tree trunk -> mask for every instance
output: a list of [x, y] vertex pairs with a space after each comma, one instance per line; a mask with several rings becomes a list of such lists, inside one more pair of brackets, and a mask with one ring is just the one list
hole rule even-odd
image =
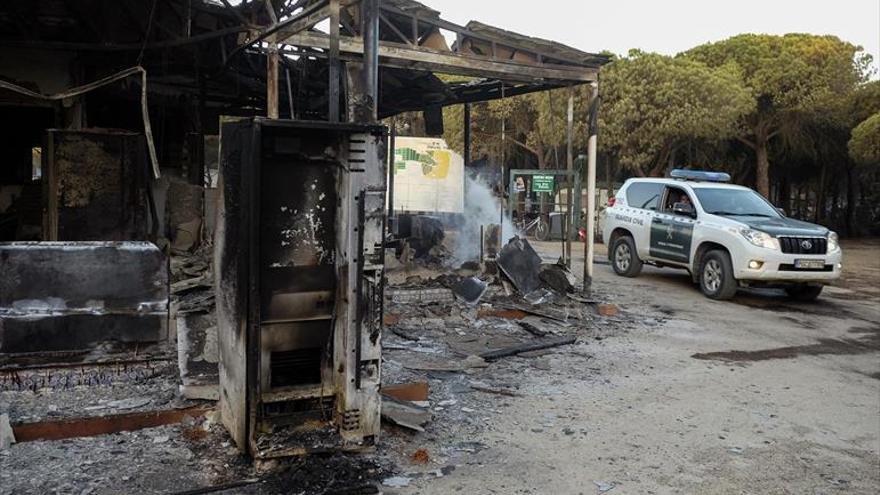
[[827, 161], [823, 160], [822, 161], [820, 176], [818, 182], [816, 194], [816, 208], [814, 214], [814, 223], [821, 223], [825, 218], [827, 198], [826, 197]]
[[649, 173], [648, 176], [653, 177], [660, 177], [669, 164], [670, 157], [674, 151], [674, 147], [669, 144], [663, 146], [659, 152], [657, 160], [654, 166]]
[[613, 158], [612, 159], [612, 155], [606, 155], [605, 166], [606, 186], [608, 193], [609, 197], [614, 196], [613, 187], [612, 166], [611, 162]]
[[785, 210], [787, 214], [792, 211], [791, 198], [791, 181], [787, 178], [783, 178], [779, 187], [778, 199], [776, 204]]
[[847, 236], [855, 236], [854, 227], [854, 217], [856, 197], [855, 190], [854, 166], [848, 166], [847, 169], [846, 210], [845, 208], [845, 230]]
[[769, 198], [770, 190], [769, 174], [768, 141], [767, 137], [758, 136], [755, 143], [756, 161], [756, 183], [758, 192], [766, 198]]

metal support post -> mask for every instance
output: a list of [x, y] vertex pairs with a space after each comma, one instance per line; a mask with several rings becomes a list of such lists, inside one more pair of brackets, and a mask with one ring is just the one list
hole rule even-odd
[[339, 106], [340, 96], [340, 28], [339, 30], [340, 9], [339, 0], [329, 0], [330, 14], [330, 46], [328, 58], [329, 66], [328, 75], [328, 120], [331, 122], [340, 122], [340, 110]]
[[[568, 93], [566, 131], [566, 150], [567, 154], [566, 158], [567, 162], [568, 180], [567, 209], [567, 221], [572, 221], [575, 217], [572, 211], [574, 201], [573, 199], [575, 194], [580, 194], [580, 191], [574, 191], [575, 185], [573, 169], [573, 164], [574, 160], [573, 153], [573, 133], [574, 111], [574, 87], [568, 87]], [[571, 238], [568, 234], [571, 229], [565, 227], [566, 236], [565, 241], [566, 243], [564, 252], [568, 253], [564, 260], [565, 264], [569, 269], [571, 266]]]
[[375, 122], [378, 117], [378, 101], [379, 95], [378, 91], [379, 79], [378, 45], [379, 41], [379, 0], [362, 0], [363, 20], [364, 68], [365, 83], [364, 87], [370, 110], [371, 122]]
[[391, 125], [389, 140], [389, 151], [388, 184], [388, 193], [387, 198], [388, 204], [387, 208], [388, 212], [387, 216], [388, 220], [388, 233], [396, 234], [396, 220], [394, 212], [394, 198], [395, 180], [396, 164], [395, 166], [396, 157], [395, 153], [396, 129]]
[[464, 144], [463, 149], [465, 166], [468, 166], [471, 162], [471, 107], [469, 103], [465, 103], [463, 110], [463, 138]]
[[585, 237], [584, 280], [584, 290], [589, 293], [591, 289], [593, 276], [594, 240], [596, 205], [595, 195], [596, 183], [596, 164], [597, 146], [598, 116], [600, 100], [598, 94], [598, 83], [591, 83], [590, 99], [589, 130], [587, 165], [587, 217]]
[[[501, 149], [501, 175], [499, 183], [500, 186], [499, 205], [500, 214], [499, 219], [499, 224], [502, 230], [502, 244], [507, 241], [503, 237], [504, 213], [504, 187], [505, 167], [506, 129], [506, 119], [502, 114], [501, 125], [501, 140], [502, 144]], [[505, 99], [505, 85], [502, 80], [501, 87], [501, 98]], [[513, 192], [512, 186], [510, 192]]]

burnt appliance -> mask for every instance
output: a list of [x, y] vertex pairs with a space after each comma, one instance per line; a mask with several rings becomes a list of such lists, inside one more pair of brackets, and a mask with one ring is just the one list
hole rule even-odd
[[215, 250], [218, 332], [220, 351], [220, 407], [223, 421], [239, 448], [260, 459], [334, 450], [359, 450], [373, 445], [380, 428], [380, 344], [383, 286], [383, 237], [386, 219], [386, 130], [385, 126], [324, 123], [253, 118], [224, 123], [221, 132], [221, 170]]

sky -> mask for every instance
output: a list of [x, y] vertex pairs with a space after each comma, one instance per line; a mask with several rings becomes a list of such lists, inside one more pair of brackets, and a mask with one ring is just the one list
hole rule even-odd
[[421, 0], [440, 12], [444, 19], [460, 24], [475, 20], [519, 33], [558, 41], [588, 52], [607, 50], [624, 55], [632, 48], [672, 55], [697, 45], [726, 38], [743, 32], [777, 34], [796, 32], [819, 34], [832, 34], [862, 47], [873, 56], [874, 79], [878, 78], [876, 71], [880, 57], [880, 0], [838, 0], [834, 1], [800, 0], [605, 0], [600, 2], [584, 0], [541, 0], [537, 2], [517, 0]]

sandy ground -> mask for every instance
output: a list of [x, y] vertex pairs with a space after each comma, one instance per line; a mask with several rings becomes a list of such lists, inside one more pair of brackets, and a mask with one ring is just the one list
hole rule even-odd
[[[622, 334], [590, 343], [592, 359], [580, 378], [562, 358], [553, 362], [557, 373], [523, 376], [522, 390], [538, 391], [523, 397], [505, 398], [503, 411], [480, 411], [491, 426], [468, 440], [488, 445], [446, 476], [415, 481], [405, 488], [387, 489], [386, 493], [413, 494], [484, 493], [524, 494], [807, 493], [877, 493], [880, 488], [880, 305], [876, 292], [880, 255], [880, 242], [862, 242], [845, 245], [849, 279], [828, 289], [816, 304], [794, 304], [775, 291], [741, 291], [733, 302], [716, 302], [703, 297], [691, 284], [686, 272], [646, 268], [638, 279], [616, 277], [608, 264], [596, 264], [595, 284], [613, 296], [623, 312], [663, 323], [651, 326], [636, 325]], [[548, 261], [558, 256], [558, 244], [543, 244], [537, 248]], [[582, 265], [574, 264], [574, 273], [581, 273]]]

